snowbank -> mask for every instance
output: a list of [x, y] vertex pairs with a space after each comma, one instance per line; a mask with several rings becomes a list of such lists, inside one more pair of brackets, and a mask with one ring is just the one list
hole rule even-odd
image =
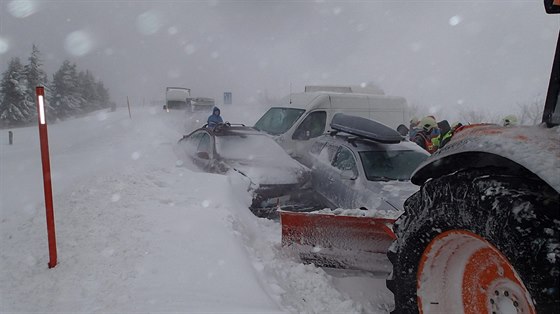
[[0, 308], [5, 312], [241, 312], [245, 313], [302, 312], [386, 313], [393, 299], [384, 286], [384, 275], [358, 274], [331, 271], [300, 263], [298, 259], [283, 252], [280, 247], [280, 228], [279, 223], [254, 217], [247, 208], [250, 198], [242, 187], [243, 183], [233, 182], [231, 177], [202, 173], [180, 163], [172, 152], [172, 146], [184, 133], [184, 116], [167, 114], [159, 108], [133, 109], [131, 120], [126, 111], [99, 112], [86, 117], [49, 126], [49, 132], [59, 264], [52, 270], [47, 269], [48, 256], [37, 128], [15, 129], [15, 145], [7, 146], [7, 130], [0, 131], [0, 246]]

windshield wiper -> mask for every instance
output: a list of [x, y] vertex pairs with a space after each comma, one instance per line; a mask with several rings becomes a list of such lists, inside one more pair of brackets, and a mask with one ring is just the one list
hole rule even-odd
[[386, 199], [383, 199], [384, 202], [385, 200], [385, 202], [396, 210], [399, 211], [400, 209], [395, 206], [390, 202]]

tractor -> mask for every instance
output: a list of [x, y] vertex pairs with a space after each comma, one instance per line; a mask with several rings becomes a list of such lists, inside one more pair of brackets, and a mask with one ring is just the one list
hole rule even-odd
[[[560, 84], [560, 47], [557, 43], [542, 121], [538, 126], [505, 127], [488, 125], [474, 126], [457, 133], [449, 144], [435, 153], [416, 169], [411, 178], [412, 182], [420, 186], [420, 190], [407, 199], [404, 205], [405, 212], [398, 218], [393, 227], [396, 238], [386, 254], [394, 267], [386, 285], [394, 293], [396, 313], [560, 313], [560, 111], [558, 107]], [[560, 0], [544, 0], [547, 13], [560, 13]]]

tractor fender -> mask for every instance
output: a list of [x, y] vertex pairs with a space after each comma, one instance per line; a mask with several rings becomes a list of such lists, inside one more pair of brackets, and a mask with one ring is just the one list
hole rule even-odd
[[560, 193], [560, 127], [547, 128], [543, 125], [531, 126], [504, 127], [486, 124], [467, 126], [456, 133], [448, 144], [434, 153], [418, 167], [412, 175], [411, 180], [414, 184], [421, 185], [428, 180], [468, 168], [480, 168], [489, 166], [498, 167], [510, 174], [517, 174], [527, 171], [538, 177]]

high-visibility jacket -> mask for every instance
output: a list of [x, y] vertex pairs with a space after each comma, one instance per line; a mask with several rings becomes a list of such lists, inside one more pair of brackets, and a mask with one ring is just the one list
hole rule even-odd
[[437, 149], [438, 148], [432, 141], [431, 136], [422, 130], [422, 131], [417, 132], [413, 141], [414, 142], [424, 149], [430, 153], [434, 153]]
[[445, 146], [451, 139], [454, 134], [454, 131], [452, 130], [450, 130], [441, 137], [441, 140], [439, 140], [438, 147], [440, 148]]

